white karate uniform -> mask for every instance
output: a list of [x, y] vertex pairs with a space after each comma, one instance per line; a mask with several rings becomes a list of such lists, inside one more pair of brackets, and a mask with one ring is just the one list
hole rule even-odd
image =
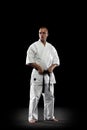
[[[47, 70], [52, 64], [56, 64], [60, 65], [59, 57], [57, 52], [54, 46], [47, 42], [45, 46], [44, 47], [43, 43], [39, 40], [30, 45], [27, 51], [26, 64], [32, 63], [36, 63], [40, 65], [43, 69], [43, 70]], [[39, 74], [37, 70], [33, 68], [30, 81], [30, 96], [29, 113], [28, 120], [34, 119], [38, 120], [38, 103], [42, 92], [43, 82], [43, 75]], [[49, 80], [49, 76], [47, 74], [44, 76], [45, 80], [45, 91], [43, 95], [44, 101], [44, 120], [47, 119], [54, 118], [54, 85], [56, 82], [55, 77], [53, 71], [50, 75], [50, 79]], [[50, 91], [48, 91], [49, 81], [50, 80]]]

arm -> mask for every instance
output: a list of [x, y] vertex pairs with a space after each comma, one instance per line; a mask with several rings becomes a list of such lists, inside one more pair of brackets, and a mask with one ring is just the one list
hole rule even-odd
[[60, 62], [58, 54], [56, 49], [52, 46], [52, 52], [53, 60], [52, 64], [48, 69], [48, 70], [50, 73], [53, 72], [53, 71], [56, 67], [60, 65]]
[[36, 63], [29, 63], [28, 65], [36, 69], [36, 71], [37, 69], [39, 73], [42, 74], [44, 70], [43, 70], [41, 66]]
[[50, 73], [54, 71], [53, 70], [59, 65], [57, 64], [52, 64], [48, 69], [49, 74]]
[[41, 66], [36, 63], [35, 56], [37, 52], [36, 53], [36, 49], [33, 43], [29, 48], [27, 52], [26, 63], [26, 65], [30, 66], [36, 69], [36, 71], [37, 69], [39, 73], [42, 74], [43, 72], [43, 70]]

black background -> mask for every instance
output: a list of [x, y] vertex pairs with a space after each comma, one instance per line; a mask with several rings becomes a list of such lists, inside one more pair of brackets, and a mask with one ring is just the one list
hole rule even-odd
[[[3, 70], [1, 74], [3, 80], [1, 80], [2, 87], [1, 104], [2, 102], [1, 109], [1, 113], [3, 113], [2, 117], [4, 122], [7, 117], [9, 117], [10, 112], [12, 109], [23, 108], [28, 108], [29, 100], [29, 90], [30, 88], [29, 83], [31, 71], [32, 70], [31, 68], [26, 66], [25, 64], [26, 60], [26, 52], [30, 44], [37, 40], [38, 40], [38, 30], [40, 26], [45, 26], [48, 28], [49, 32], [48, 42], [52, 43], [56, 48], [58, 52], [60, 60], [60, 64], [59, 68], [56, 68], [54, 72], [56, 77], [57, 84], [55, 86], [55, 107], [65, 107], [78, 109], [79, 112], [82, 109], [84, 102], [82, 98], [83, 93], [83, 89], [82, 88], [83, 82], [81, 82], [82, 74], [83, 76], [82, 71], [80, 67], [82, 63], [82, 61], [81, 63], [82, 57], [80, 48], [82, 49], [80, 44], [82, 39], [81, 36], [81, 25], [80, 27], [81, 21], [81, 11], [77, 9], [77, 7], [72, 8], [71, 3], [68, 7], [63, 5], [65, 4], [63, 2], [60, 6], [60, 4], [46, 3], [39, 5], [35, 6], [35, 1], [34, 4], [23, 5], [19, 4], [16, 8], [13, 5], [5, 10], [2, 21], [2, 34], [5, 34], [2, 38], [2, 45], [1, 52], [3, 48], [3, 52], [2, 54], [3, 56], [1, 66], [2, 64], [1, 70]], [[39, 105], [43, 107], [43, 101], [41, 97]], [[52, 6], [49, 5], [52, 4]]]

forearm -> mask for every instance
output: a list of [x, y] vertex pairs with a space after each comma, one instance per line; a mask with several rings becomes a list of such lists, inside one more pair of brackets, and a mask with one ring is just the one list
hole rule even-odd
[[29, 64], [28, 65], [38, 70], [40, 67], [37, 63], [31, 63]]
[[37, 69], [39, 73], [42, 74], [44, 70], [43, 70], [41, 66], [36, 63], [31, 63], [28, 65], [36, 69], [36, 71]]
[[52, 64], [51, 66], [53, 70], [59, 65], [57, 64]]
[[53, 72], [53, 70], [59, 65], [57, 64], [52, 64], [48, 69], [49, 72]]

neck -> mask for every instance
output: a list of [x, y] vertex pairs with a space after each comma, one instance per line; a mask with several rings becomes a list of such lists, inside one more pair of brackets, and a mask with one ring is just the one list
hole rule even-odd
[[41, 41], [44, 45], [45, 46], [46, 45], [46, 41], [41, 40]]

